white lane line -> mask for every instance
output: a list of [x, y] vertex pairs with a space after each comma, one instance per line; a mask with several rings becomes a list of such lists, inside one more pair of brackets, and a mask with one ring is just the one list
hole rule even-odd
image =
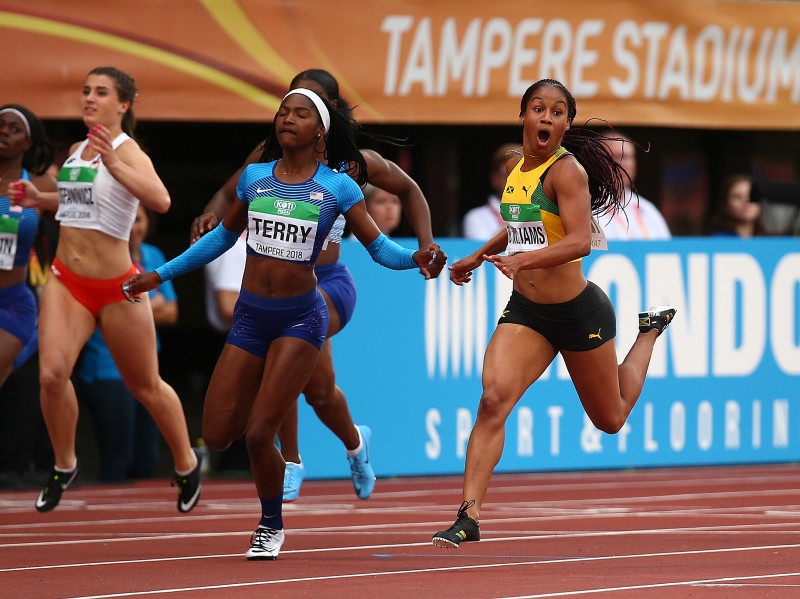
[[749, 588], [789, 588], [800, 587], [800, 584], [791, 584], [783, 583], [779, 584], [775, 583], [771, 584], [743, 583], [733, 583], [729, 582], [725, 583], [715, 582], [708, 582], [704, 583], [699, 583], [692, 586], [713, 587]]
[[[661, 529], [610, 531], [570, 532], [554, 532], [546, 534], [523, 534], [508, 536], [485, 538], [481, 539], [482, 544], [501, 542], [534, 541], [548, 540], [642, 536], [653, 535], [699, 533], [719, 534], [721, 531], [736, 535], [736, 530], [722, 531], [707, 527], [687, 527], [679, 529]], [[88, 567], [102, 565], [136, 564], [153, 562], [190, 560], [237, 556], [242, 553], [235, 553], [138, 559], [134, 560], [106, 561], [25, 566], [0, 569], [0, 573], [9, 572]], [[92, 539], [80, 541], [58, 541], [26, 543], [17, 546], [61, 545], [145, 541], [193, 538], [211, 538], [224, 536], [233, 537], [239, 536], [246, 538], [253, 533], [249, 531], [222, 532], [164, 535], [160, 537], [134, 537], [99, 539]], [[344, 551], [361, 551], [381, 549], [398, 549], [416, 547], [430, 547], [430, 541], [419, 542], [352, 546], [324, 547], [307, 549], [285, 550], [281, 554], [305, 554], [332, 553]], [[339, 530], [323, 529], [318, 530], [306, 529], [290, 532], [294, 536], [302, 536], [307, 533], [316, 536], [323, 532], [337, 535], [344, 531], [353, 532], [350, 527], [340, 527]], [[363, 531], [364, 536], [377, 535], [385, 536], [392, 531]], [[773, 546], [784, 548], [800, 547], [799, 543]], [[406, 528], [396, 533], [408, 535], [410, 531]], [[693, 551], [673, 553], [679, 555], [694, 553]], [[747, 546], [731, 550], [751, 550]], [[602, 556], [585, 559], [607, 559]], [[798, 531], [779, 531], [796, 533]]]
[[[797, 467], [774, 472], [744, 469], [738, 476], [723, 466], [721, 473], [713, 468], [699, 475], [698, 471], [665, 468], [628, 471], [593, 471], [576, 473], [553, 472], [532, 474], [528, 473], [496, 473], [492, 488], [506, 492], [527, 491], [532, 485], [540, 492], [584, 489], [589, 490], [662, 486], [673, 487], [677, 478], [683, 488], [691, 486], [728, 485], [738, 486], [771, 483], [781, 483], [794, 484], [800, 471]], [[420, 477], [386, 480], [380, 479], [378, 492], [382, 498], [426, 496], [432, 493], [461, 488], [462, 480], [461, 476], [442, 476], [438, 477]], [[129, 498], [133, 495], [163, 495], [171, 498], [175, 493], [166, 485], [151, 486], [80, 487], [74, 490], [82, 496], [94, 498], [107, 497], [124, 497]], [[235, 482], [217, 482], [212, 480], [204, 483], [207, 489], [216, 493], [227, 492], [240, 492], [253, 489], [253, 481]], [[31, 497], [35, 497], [35, 490], [20, 491], [0, 491], [0, 506], [4, 500], [24, 502], [29, 508], [32, 504]], [[310, 480], [306, 481], [318, 488], [340, 484], [347, 479], [337, 480]], [[421, 481], [428, 481], [437, 485], [426, 484], [422, 489], [406, 489], [410, 485], [415, 486]], [[316, 496], [320, 501], [342, 496], [337, 494]], [[688, 472], [698, 476], [689, 478], [679, 475]], [[398, 484], [406, 490], [392, 490]]]
[[[491, 540], [515, 540], [522, 539], [535, 540], [565, 538], [636, 536], [675, 534], [740, 534], [744, 532], [776, 534], [785, 533], [800, 533], [793, 528], [789, 530], [774, 530], [779, 528], [799, 526], [796, 521], [785, 522], [695, 526], [583, 531], [538, 531], [525, 534], [524, 530], [513, 536], [492, 537]], [[64, 535], [91, 535], [91, 538], [55, 540], [51, 533], [35, 533], [35, 537], [46, 537], [47, 541], [24, 541], [9, 543], [0, 543], [0, 549], [43, 546], [72, 545], [120, 542], [129, 542], [229, 536], [252, 534], [250, 530], [242, 531], [200, 532], [193, 531], [172, 533], [158, 532], [145, 533], [138, 531], [135, 536], [96, 536], [102, 533], [88, 532], [60, 533]], [[395, 523], [310, 527], [287, 530], [290, 536], [338, 534], [345, 533], [357, 535], [423, 534], [436, 526], [437, 522]], [[538, 517], [522, 517], [518, 518], [486, 518], [481, 521], [490, 524], [510, 523], [519, 524], [543, 519]], [[23, 532], [8, 536], [16, 537], [26, 536]], [[592, 516], [602, 519], [608, 518], [606, 514]], [[640, 517], [649, 518], [648, 514], [635, 514]], [[504, 530], [502, 534], [507, 535], [512, 531]], [[118, 535], [132, 534], [116, 531]], [[564, 518], [548, 518], [548, 520], [560, 520]], [[575, 520], [574, 515], [567, 519]]]
[[133, 518], [118, 518], [114, 519], [46, 522], [39, 522], [12, 524], [0, 526], [0, 530], [11, 530], [60, 527], [58, 528], [87, 526], [94, 527], [105, 525], [112, 526], [123, 524], [172, 523], [194, 523], [246, 517], [253, 518], [253, 510], [245, 512], [230, 514], [184, 515], [180, 515], [161, 517]]
[[[627, 503], [638, 504], [645, 502], [667, 502], [729, 498], [744, 499], [752, 499], [766, 497], [800, 496], [800, 488], [796, 487], [781, 489], [772, 489], [716, 491], [688, 493], [632, 495], [581, 499], [581, 504], [605, 504], [612, 503], [622, 505]], [[97, 504], [89, 504], [82, 500], [63, 500], [62, 506], [73, 510], [110, 511], [118, 511], [122, 509], [140, 509], [144, 507], [152, 509], [163, 509], [163, 501], [150, 499], [137, 502], [127, 501], [123, 503]], [[349, 507], [356, 505], [348, 497], [343, 503], [341, 494], [329, 496], [313, 496], [313, 503], [287, 504], [286, 509], [300, 509], [308, 505], [333, 504], [339, 507]], [[257, 505], [256, 500], [242, 499], [221, 499], [207, 501], [202, 504], [206, 509], [223, 509], [227, 506], [234, 505], [240, 508]], [[532, 503], [537, 506], [546, 507], [575, 504], [575, 499], [540, 499]], [[6, 501], [5, 508], [16, 508], [31, 512], [29, 503], [21, 504]], [[388, 493], [375, 493], [375, 498], [384, 501], [394, 494]], [[430, 490], [410, 495], [428, 496], [439, 494]], [[506, 494], [514, 492], [514, 488], [505, 487], [496, 489]], [[521, 492], [530, 493], [531, 487], [517, 487]], [[450, 509], [453, 507], [437, 503], [438, 509]], [[628, 491], [634, 491], [629, 485], [623, 485]], [[15, 525], [0, 525], [0, 529]], [[515, 500], [504, 502], [514, 505]], [[0, 497], [0, 506], [4, 505], [1, 495]], [[404, 492], [396, 495], [410, 496]], [[541, 489], [535, 488], [536, 492], [540, 493]], [[530, 506], [531, 500], [525, 500]], [[384, 509], [392, 509], [389, 505]], [[681, 483], [682, 488], [686, 486]]]
[[[754, 499], [766, 496], [800, 495], [800, 489], [755, 492], [703, 493], [672, 495], [656, 495], [636, 497], [621, 497], [581, 500], [580, 505], [601, 504], [591, 508], [577, 508], [563, 507], [577, 504], [575, 499], [527, 502], [522, 506], [507, 502], [493, 506], [489, 504], [484, 511], [488, 514], [512, 510], [551, 512], [562, 510], [572, 518], [577, 510], [604, 510], [604, 514], [611, 515], [616, 511], [623, 515], [637, 513], [643, 503], [660, 503], [670, 501], [701, 500], [705, 503], [709, 500], [730, 497], [740, 499]], [[165, 522], [195, 522], [246, 517], [253, 517], [252, 502], [245, 505], [223, 501], [204, 503], [204, 509], [219, 509], [227, 512], [201, 515], [180, 515], [161, 517], [103, 519], [58, 522], [58, 527], [115, 525], [128, 522], [146, 523]], [[351, 513], [356, 504], [350, 502], [328, 503], [318, 503], [315, 498], [314, 503], [284, 504], [284, 513], [297, 515]], [[800, 505], [771, 506], [743, 506], [712, 508], [702, 507], [690, 508], [679, 506], [659, 506], [657, 511], [695, 510], [711, 513], [718, 511], [767, 510], [766, 515], [782, 516], [781, 512], [787, 510], [790, 517], [794, 517], [793, 508], [800, 510]], [[376, 502], [376, 507], [359, 506], [359, 514], [380, 514], [388, 512], [407, 511], [434, 513], [455, 511], [452, 506], [411, 504], [407, 506], [383, 505]], [[5, 524], [0, 526], [0, 531], [41, 528], [52, 528], [54, 523], [49, 521]], [[109, 505], [104, 508], [115, 511], [122, 509], [117, 505]], [[246, 509], [232, 514], [229, 509]], [[638, 504], [628, 507], [625, 503]], [[603, 506], [611, 502], [615, 506]], [[137, 508], [136, 504], [125, 506]]]
[[[597, 588], [530, 595], [499, 597], [495, 599], [543, 599], [557, 597], [564, 597], [584, 595], [592, 595], [601, 593], [623, 591], [638, 590], [684, 586], [751, 586], [747, 585], [715, 584], [731, 581], [756, 580], [800, 576], [800, 572], [788, 572], [759, 575], [685, 581], [677, 581], [665, 583], [658, 583], [620, 587]], [[778, 586], [782, 587], [785, 585], [760, 585], [773, 587]]]
[[[770, 550], [800, 547], [800, 543], [794, 545], [712, 549], [691, 551], [654, 553], [613, 556], [534, 560], [433, 568], [410, 569], [384, 572], [369, 572], [341, 575], [320, 576], [224, 584], [187, 587], [178, 587], [141, 591], [74, 597], [70, 599], [106, 599], [171, 593], [252, 587], [299, 582], [305, 583], [319, 581], [326, 581], [412, 574], [487, 569], [501, 567], [528, 566], [599, 561], [605, 561], [695, 555]], [[499, 599], [535, 599], [625, 590], [697, 585], [706, 583], [796, 576], [800, 576], [800, 572], [761, 575], [677, 581], [666, 583], [654, 583], [650, 585], [638, 585], [626, 587], [600, 588], [521, 596], [498, 598]]]
[[[749, 528], [754, 532], [764, 532], [772, 534], [776, 532], [797, 532], [793, 530], [787, 531], [776, 531], [772, 529], [784, 527], [795, 527], [798, 523], [792, 522], [691, 526], [633, 529], [553, 532], [539, 531], [512, 537], [494, 537], [493, 540], [514, 539], [520, 538], [533, 540], [559, 538], [606, 537], [636, 535], [683, 534], [739, 532]], [[249, 529], [244, 531], [200, 532], [193, 531], [170, 533], [159, 532], [147, 533], [137, 532], [136, 536], [96, 537], [97, 533], [86, 532], [94, 538], [54, 540], [51, 535], [37, 532], [37, 537], [46, 535], [47, 541], [29, 541], [0, 544], [0, 549], [8, 548], [124, 542], [196, 538], [244, 534], [253, 534]], [[435, 528], [438, 522], [394, 523], [311, 527], [287, 529], [289, 535], [294, 536], [347, 533], [352, 534], [426, 534], [416, 532]], [[489, 524], [526, 522], [537, 518], [490, 518], [481, 521]], [[510, 531], [500, 531], [507, 535]]]

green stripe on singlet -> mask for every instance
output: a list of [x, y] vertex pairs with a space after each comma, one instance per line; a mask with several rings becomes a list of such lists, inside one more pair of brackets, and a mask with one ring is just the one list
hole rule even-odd
[[300, 220], [315, 221], [319, 220], [320, 207], [306, 202], [269, 197], [260, 197], [255, 199], [250, 203], [249, 210], [252, 211], [272, 215], [292, 218]]
[[93, 182], [98, 172], [97, 169], [81, 166], [77, 167], [65, 167], [60, 170], [58, 174], [58, 181], [65, 182], [84, 182], [89, 183]]

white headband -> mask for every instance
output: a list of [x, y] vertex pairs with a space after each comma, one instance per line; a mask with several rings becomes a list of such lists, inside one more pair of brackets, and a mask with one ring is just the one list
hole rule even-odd
[[28, 138], [31, 138], [31, 131], [29, 123], [27, 119], [24, 114], [20, 111], [14, 108], [7, 108], [0, 110], [0, 115], [7, 113], [11, 113], [19, 117], [22, 121], [24, 123]]
[[317, 109], [326, 133], [330, 130], [330, 115], [328, 110], [318, 94], [310, 90], [303, 88], [297, 88], [290, 91], [283, 97], [284, 101], [290, 94], [300, 94], [310, 99], [314, 104]]

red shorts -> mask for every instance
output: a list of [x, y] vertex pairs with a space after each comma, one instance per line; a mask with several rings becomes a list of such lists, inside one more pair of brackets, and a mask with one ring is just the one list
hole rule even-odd
[[97, 320], [100, 311], [105, 305], [126, 300], [121, 290], [121, 283], [131, 275], [139, 272], [137, 268], [132, 264], [128, 272], [118, 277], [107, 279], [97, 279], [80, 276], [69, 270], [58, 258], [54, 258], [50, 269], [53, 275], [62, 282], [75, 299], [90, 311]]

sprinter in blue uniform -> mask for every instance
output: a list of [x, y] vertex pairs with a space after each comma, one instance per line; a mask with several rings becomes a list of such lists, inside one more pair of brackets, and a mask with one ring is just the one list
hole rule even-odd
[[[435, 263], [440, 268], [445, 256], [436, 255], [433, 246], [413, 252], [386, 238], [368, 215], [359, 184], [366, 181], [366, 164], [356, 145], [348, 115], [308, 89], [294, 89], [285, 96], [274, 120], [274, 129], [265, 146], [265, 162], [248, 165], [237, 184], [237, 199], [222, 223], [178, 257], [151, 273], [132, 275], [122, 285], [128, 301], [166, 280], [209, 262], [231, 247], [247, 227], [248, 254], [240, 293], [230, 333], [209, 384], [203, 417], [203, 436], [210, 449], [220, 451], [245, 434], [252, 471], [262, 507], [262, 516], [245, 557], [255, 560], [276, 559], [284, 539], [282, 512], [284, 461], [275, 443], [280, 424], [299, 396], [313, 369], [328, 330], [328, 310], [314, 274], [314, 264], [338, 215], [343, 213], [351, 230], [377, 263], [392, 269], [411, 269]], [[329, 162], [355, 169], [354, 177], [333, 170], [316, 159], [327, 152]]]
[[40, 120], [22, 105], [9, 104], [0, 107], [0, 387], [13, 370], [14, 363], [30, 353], [22, 350], [36, 347], [37, 304], [33, 293], [25, 283], [30, 254], [39, 224], [39, 211], [48, 208], [54, 212], [58, 205], [56, 200], [51, 201], [49, 206], [27, 207], [10, 201], [9, 193], [16, 195], [15, 181], [32, 181], [44, 191], [56, 191], [55, 181], [45, 173], [52, 160], [53, 152]]

